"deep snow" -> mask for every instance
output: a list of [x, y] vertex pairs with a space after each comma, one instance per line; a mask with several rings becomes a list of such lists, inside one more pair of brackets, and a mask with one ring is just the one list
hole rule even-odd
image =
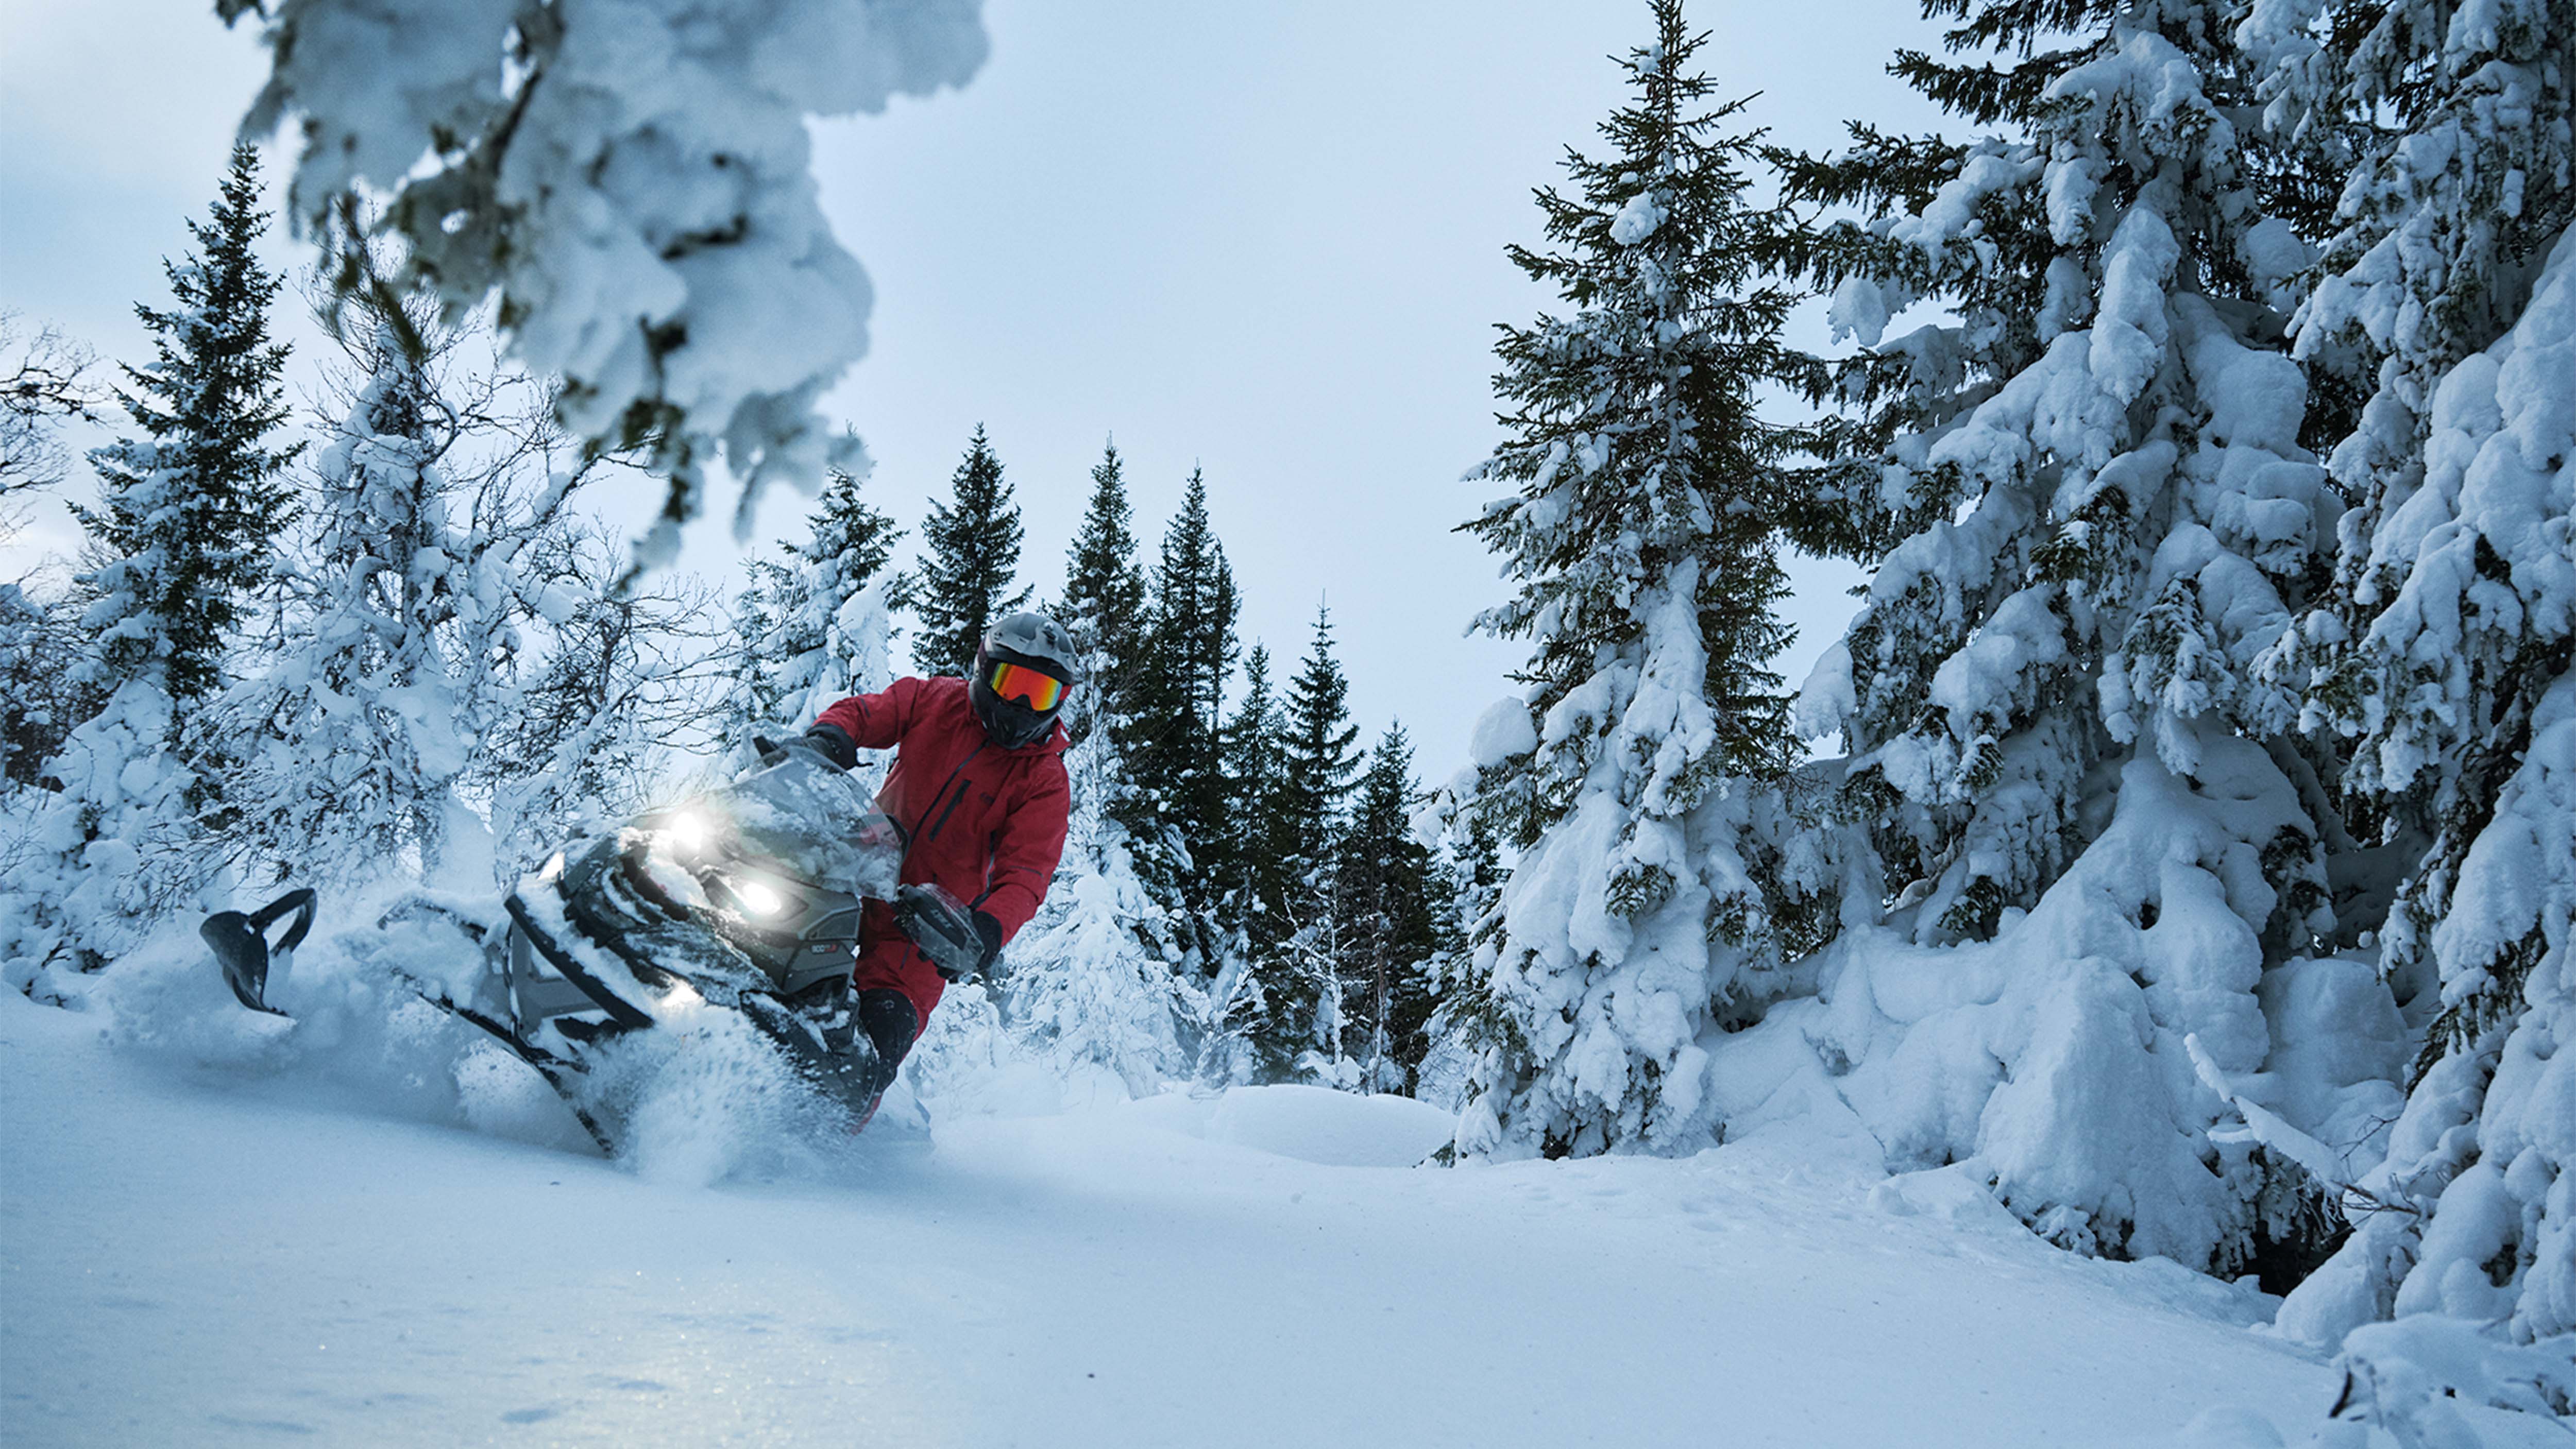
[[[1059, 1115], [947, 1119], [926, 1154], [829, 1151], [711, 1186], [439, 1120], [309, 1067], [208, 1066], [202, 1047], [136, 1047], [101, 1019], [0, 993], [0, 1092], [11, 1126], [0, 1148], [0, 1430], [12, 1445], [186, 1443], [825, 1443], [998, 1445], [1397, 1444], [2057, 1445], [2151, 1441], [2224, 1401], [2258, 1406], [2284, 1430], [2313, 1420], [2336, 1388], [2328, 1368], [2248, 1330], [2268, 1302], [2171, 1265], [2083, 1261], [2038, 1244], [1984, 1195], [1933, 1175], [1880, 1184], [1761, 1142], [1695, 1156], [1425, 1169], [1330, 1164], [1400, 1161], [1439, 1137], [1438, 1115], [1417, 1104], [1293, 1088], [1162, 1098]], [[529, 1101], [516, 1132], [542, 1137], [551, 1102]]]

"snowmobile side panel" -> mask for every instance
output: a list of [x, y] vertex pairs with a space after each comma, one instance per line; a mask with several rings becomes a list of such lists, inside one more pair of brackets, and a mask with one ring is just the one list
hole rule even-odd
[[[652, 1017], [618, 993], [580, 961], [578, 954], [546, 931], [519, 894], [514, 893], [504, 902], [515, 926], [515, 938], [528, 942], [562, 977], [590, 998], [589, 1005], [605, 1011], [621, 1026], [640, 1029], [652, 1025]], [[514, 990], [520, 983], [514, 979]]]
[[605, 1009], [577, 983], [566, 977], [546, 978], [537, 972], [532, 936], [514, 920], [507, 934], [505, 964], [507, 1006], [519, 1037], [530, 1040], [547, 1019], [575, 1012]]

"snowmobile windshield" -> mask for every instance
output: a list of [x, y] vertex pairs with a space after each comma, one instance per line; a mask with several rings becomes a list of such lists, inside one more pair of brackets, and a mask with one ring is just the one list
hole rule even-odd
[[807, 749], [790, 748], [776, 761], [673, 815], [674, 819], [710, 815], [733, 836], [733, 851], [808, 884], [865, 896], [891, 898], [900, 872], [904, 847], [898, 832], [879, 814], [860, 780]]

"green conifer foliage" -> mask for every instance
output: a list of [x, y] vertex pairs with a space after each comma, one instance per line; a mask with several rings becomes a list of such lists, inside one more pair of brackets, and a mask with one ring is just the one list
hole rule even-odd
[[1070, 559], [1061, 620], [1085, 658], [1086, 682], [1067, 708], [1068, 728], [1077, 742], [1087, 736], [1095, 721], [1105, 721], [1124, 746], [1130, 678], [1143, 662], [1148, 594], [1131, 525], [1132, 514], [1123, 478], [1123, 462], [1113, 443], [1104, 446], [1102, 461], [1091, 470], [1093, 489]]
[[288, 416], [281, 375], [289, 348], [269, 340], [269, 310], [281, 283], [260, 264], [254, 249], [269, 216], [261, 209], [257, 151], [237, 145], [209, 221], [188, 223], [197, 249], [179, 264], [164, 264], [176, 305], [164, 311], [137, 304], [136, 313], [153, 335], [158, 360], [146, 368], [122, 368], [128, 384], [115, 395], [145, 434], [92, 452], [105, 493], [98, 509], [75, 509], [104, 559], [82, 579], [95, 598], [86, 622], [99, 640], [99, 684], [146, 678], [183, 704], [203, 699], [220, 686], [226, 634], [242, 619], [249, 597], [269, 575], [272, 542], [287, 519], [286, 494], [277, 477], [300, 449], [270, 447], [269, 436]]
[[1417, 795], [1410, 744], [1400, 724], [1392, 725], [1370, 754], [1366, 772], [1359, 778], [1333, 868], [1340, 879], [1335, 902], [1343, 917], [1338, 935], [1346, 1019], [1343, 1048], [1357, 1069], [1352, 1085], [1367, 1091], [1406, 1092], [1428, 1049], [1427, 1027], [1438, 1000], [1435, 959], [1444, 943], [1436, 904], [1448, 898], [1435, 890], [1432, 854], [1415, 836], [1411, 823]]
[[1232, 915], [1242, 928], [1246, 951], [1257, 954], [1273, 950], [1283, 938], [1296, 849], [1294, 823], [1286, 777], [1286, 722], [1271, 684], [1268, 648], [1257, 643], [1246, 658], [1243, 694], [1223, 733], [1224, 771], [1234, 811], [1235, 848], [1226, 893]]
[[1603, 154], [1567, 153], [1568, 191], [1541, 191], [1548, 250], [1513, 249], [1512, 260], [1563, 299], [1565, 314], [1500, 329], [1505, 441], [1476, 474], [1516, 489], [1465, 526], [1498, 554], [1516, 593], [1477, 621], [1487, 633], [1532, 640], [1525, 701], [1506, 702], [1479, 725], [1477, 808], [1522, 850], [1509, 891], [1538, 904], [1506, 912], [1474, 1004], [1461, 1010], [1486, 1048], [1459, 1141], [1465, 1150], [1589, 1154], [1631, 1144], [1685, 1150], [1707, 1140], [1713, 1109], [1700, 1088], [1707, 1054], [1693, 1042], [1714, 1004], [1745, 994], [1773, 956], [1760, 889], [1742, 848], [1748, 776], [1776, 771], [1791, 749], [1768, 658], [1785, 636], [1771, 608], [1786, 586], [1775, 555], [1793, 476], [1782, 464], [1808, 435], [1757, 416], [1755, 390], [1803, 373], [1777, 333], [1796, 296], [1762, 277], [1785, 223], [1748, 203], [1741, 167], [1758, 153], [1758, 136], [1730, 130], [1743, 103], [1716, 103], [1679, 0], [1655, 0], [1655, 39], [1624, 57], [1631, 98], [1602, 124]]
[[1285, 707], [1282, 752], [1283, 819], [1293, 859], [1300, 868], [1314, 868], [1331, 855], [1333, 826], [1360, 766], [1356, 726], [1350, 724], [1347, 705], [1348, 683], [1333, 649], [1329, 610], [1319, 605], [1310, 649], [1290, 687]]
[[927, 552], [908, 589], [919, 623], [912, 648], [915, 668], [932, 675], [962, 674], [970, 667], [984, 635], [997, 620], [1029, 605], [1031, 589], [1012, 590], [1022, 541], [1022, 523], [1001, 465], [980, 423], [952, 480], [954, 496], [950, 504], [933, 503], [922, 529]]
[[1134, 808], [1141, 866], [1149, 884], [1185, 923], [1202, 969], [1214, 971], [1225, 930], [1219, 916], [1228, 865], [1230, 810], [1222, 747], [1223, 693], [1238, 652], [1235, 628], [1240, 599], [1208, 514], [1204, 476], [1194, 469], [1180, 510], [1166, 530], [1154, 576], [1142, 666], [1132, 673], [1127, 690], [1135, 743], [1128, 765], [1137, 792]]

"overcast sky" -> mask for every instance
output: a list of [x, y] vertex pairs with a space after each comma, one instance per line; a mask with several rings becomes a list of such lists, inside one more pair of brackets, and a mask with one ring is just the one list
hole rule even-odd
[[[993, 58], [968, 88], [817, 128], [825, 208], [877, 288], [870, 353], [826, 407], [858, 427], [877, 463], [870, 493], [909, 528], [946, 484], [973, 426], [985, 424], [1026, 513], [1023, 577], [1054, 593], [1104, 438], [1116, 436], [1148, 556], [1192, 466], [1206, 468], [1213, 516], [1245, 592], [1244, 630], [1293, 670], [1318, 601], [1329, 601], [1365, 735], [1401, 716], [1435, 781], [1460, 763], [1469, 726], [1523, 653], [1520, 644], [1461, 637], [1469, 616], [1503, 597], [1492, 558], [1452, 528], [1496, 490], [1458, 478], [1493, 446], [1492, 324], [1527, 320], [1554, 304], [1504, 260], [1505, 244], [1538, 240], [1530, 192], [1623, 96], [1612, 54], [1649, 32], [1641, 0], [1306, 0], [1291, 4], [995, 0], [985, 8]], [[158, 267], [210, 203], [235, 120], [265, 73], [253, 34], [225, 31], [202, 0], [8, 0], [0, 6], [0, 305], [63, 328], [120, 360], [150, 356], [131, 304], [168, 300]], [[1721, 6], [1702, 2], [1692, 18], [1716, 33], [1705, 62], [1728, 92], [1761, 90], [1752, 118], [1796, 145], [1831, 145], [1847, 115], [1921, 128], [1934, 117], [1881, 69], [1891, 50], [1927, 37], [1907, 0]], [[1794, 685], [1849, 612], [1849, 570], [1802, 564], [1786, 671]], [[692, 535], [684, 566], [721, 574], [739, 560], [722, 507]], [[0, 578], [69, 536], [52, 512], [0, 556]], [[777, 497], [759, 520], [769, 538], [801, 521], [802, 500]], [[280, 236], [278, 262], [304, 258]]]

